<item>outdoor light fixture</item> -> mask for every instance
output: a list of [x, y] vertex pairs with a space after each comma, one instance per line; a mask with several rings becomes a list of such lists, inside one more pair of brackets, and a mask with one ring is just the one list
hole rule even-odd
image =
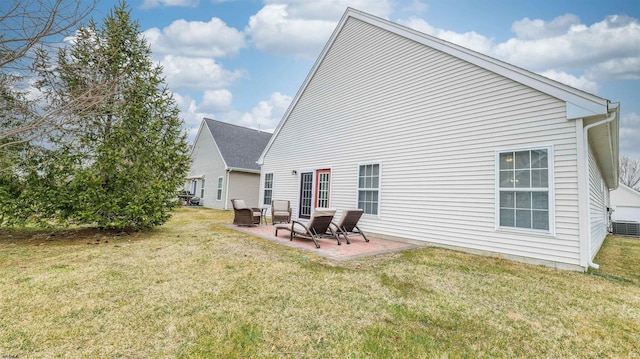
[[296, 170], [292, 170], [291, 174], [293, 175], [297, 175], [297, 171]]

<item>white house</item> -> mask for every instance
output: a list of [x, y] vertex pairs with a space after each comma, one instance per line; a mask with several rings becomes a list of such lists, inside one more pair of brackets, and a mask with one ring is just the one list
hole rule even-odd
[[192, 163], [184, 189], [201, 198], [200, 204], [208, 208], [227, 209], [231, 208], [230, 200], [234, 198], [244, 199], [248, 206], [256, 206], [258, 202], [260, 182], [260, 169], [256, 162], [272, 134], [206, 118], [202, 122], [196, 137], [191, 153]]
[[460, 250], [581, 271], [590, 266], [607, 233], [609, 190], [618, 186], [618, 149], [619, 105], [465, 48], [354, 9], [348, 9], [311, 70], [260, 157], [261, 173], [261, 202], [265, 196], [291, 200], [294, 218], [308, 218], [315, 207], [363, 208], [365, 212], [360, 227], [373, 236], [408, 239]]
[[613, 221], [630, 222], [636, 222], [640, 223], [640, 192], [621, 183], [617, 189], [610, 192], [610, 204], [613, 211], [612, 216]]

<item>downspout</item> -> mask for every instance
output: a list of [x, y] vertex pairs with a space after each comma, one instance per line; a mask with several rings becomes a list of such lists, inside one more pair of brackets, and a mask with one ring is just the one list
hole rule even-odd
[[229, 197], [228, 199], [229, 193], [229, 180], [230, 172], [233, 170], [231, 169], [227, 169], [225, 179], [225, 184], [224, 182], [225, 189], [224, 208], [225, 210], [229, 209], [228, 206], [229, 201], [228, 203]]
[[[584, 127], [583, 132], [583, 136], [585, 143], [585, 155], [586, 165], [585, 188], [589, 189], [590, 180], [589, 161], [589, 149], [588, 130], [594, 127], [602, 125], [613, 121], [616, 117], [616, 112], [614, 111], [610, 116], [602, 120], [588, 125]], [[593, 262], [591, 256], [591, 215], [590, 211], [591, 207], [591, 200], [590, 195], [586, 202], [587, 206], [587, 222], [589, 226], [589, 231], [587, 231], [587, 266], [595, 269], [599, 269], [599, 265]]]

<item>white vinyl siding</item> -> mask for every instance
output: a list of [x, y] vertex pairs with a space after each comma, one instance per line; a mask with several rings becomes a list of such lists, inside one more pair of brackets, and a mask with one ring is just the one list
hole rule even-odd
[[[456, 247], [575, 265], [579, 265], [579, 238], [577, 144], [575, 123], [566, 119], [566, 106], [564, 102], [461, 60], [350, 17], [313, 75], [264, 158], [263, 171], [274, 172], [278, 180], [273, 186], [279, 198], [291, 200], [294, 215], [298, 213], [299, 179], [291, 170], [310, 167], [332, 167], [331, 206], [340, 211], [358, 204], [358, 191], [353, 181], [358, 177], [360, 163], [384, 163], [384, 177], [379, 196], [379, 216], [363, 216], [360, 225], [364, 231]], [[495, 150], [505, 148], [538, 148], [552, 145], [554, 152], [553, 171], [554, 195], [549, 204], [555, 210], [555, 235], [519, 231], [496, 231], [496, 195]], [[328, 140], [319, 139], [318, 134], [331, 134]], [[308, 149], [300, 151], [301, 144], [310, 144]]]
[[265, 173], [264, 178], [264, 184], [263, 205], [271, 205], [273, 197], [273, 173]]
[[608, 222], [608, 215], [606, 211], [608, 205], [608, 190], [605, 185], [590, 146], [589, 148], [589, 186], [590, 208], [590, 221], [591, 239], [590, 250], [591, 248], [590, 258], [593, 258], [601, 246], [607, 234]]
[[231, 171], [229, 174], [228, 180], [225, 184], [226, 187], [225, 191], [225, 195], [228, 199], [227, 201], [230, 205], [230, 199], [236, 198], [245, 200], [246, 205], [249, 207], [259, 207], [260, 202], [259, 201], [261, 184], [259, 175], [257, 174], [238, 171]]
[[[188, 176], [203, 176], [211, 181], [214, 181], [214, 187], [217, 178], [225, 175], [225, 163], [220, 155], [206, 124], [200, 130], [196, 139], [191, 156], [193, 161], [190, 168]], [[200, 203], [202, 206], [210, 208], [224, 209], [224, 205], [223, 201], [217, 201], [216, 196], [212, 195], [205, 199], [203, 195]], [[194, 191], [193, 195], [198, 195]], [[189, 191], [193, 190], [190, 186]]]

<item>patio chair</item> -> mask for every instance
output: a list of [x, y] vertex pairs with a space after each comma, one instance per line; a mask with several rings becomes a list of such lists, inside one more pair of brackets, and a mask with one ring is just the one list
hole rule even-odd
[[286, 200], [272, 200], [271, 213], [272, 221], [272, 225], [278, 222], [283, 223], [281, 222], [288, 223], [291, 221], [291, 212], [290, 201]]
[[361, 235], [367, 243], [369, 241], [364, 234], [357, 225], [357, 224], [363, 213], [363, 209], [351, 209], [343, 212], [342, 216], [340, 220], [337, 224], [332, 222], [331, 227], [339, 237], [342, 233], [348, 245], [350, 242], [348, 235], [349, 234]]
[[244, 200], [238, 199], [231, 199], [232, 204], [234, 211], [234, 219], [233, 224], [240, 226], [253, 226], [260, 223], [261, 217], [261, 210], [258, 208], [251, 208], [246, 206]]
[[189, 199], [189, 205], [194, 206], [198, 206], [200, 203], [200, 197], [197, 197], [197, 196]]
[[335, 213], [335, 209], [320, 208], [316, 208], [311, 218], [307, 224], [294, 220], [290, 223], [284, 224], [277, 224], [275, 227], [275, 235], [277, 236], [279, 230], [288, 230], [290, 233], [290, 241], [297, 237], [312, 239], [317, 249], [321, 247], [317, 240], [329, 235], [334, 239], [336, 239], [339, 245], [341, 244], [340, 240], [336, 233], [330, 227], [331, 222]]

